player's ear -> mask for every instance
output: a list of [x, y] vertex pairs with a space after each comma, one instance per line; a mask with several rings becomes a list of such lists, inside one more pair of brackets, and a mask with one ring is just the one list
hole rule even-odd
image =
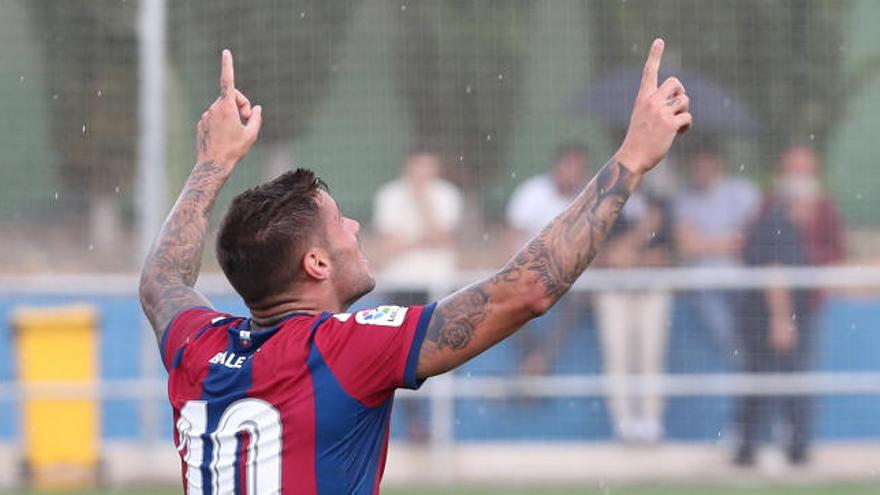
[[329, 257], [325, 251], [316, 247], [307, 250], [302, 259], [302, 268], [309, 278], [316, 280], [325, 280], [330, 278], [330, 266]]

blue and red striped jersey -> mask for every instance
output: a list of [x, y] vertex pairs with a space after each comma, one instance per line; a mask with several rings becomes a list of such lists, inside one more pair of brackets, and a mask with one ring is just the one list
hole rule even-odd
[[377, 494], [386, 459], [393, 396], [396, 388], [418, 388], [421, 384], [416, 375], [418, 356], [434, 304], [414, 307], [383, 306], [350, 314], [292, 314], [272, 328], [253, 331], [249, 318], [238, 317], [205, 308], [190, 308], [177, 315], [166, 330], [161, 343], [162, 359], [168, 371], [168, 394], [173, 410], [175, 442], [182, 461], [183, 483], [187, 494]]

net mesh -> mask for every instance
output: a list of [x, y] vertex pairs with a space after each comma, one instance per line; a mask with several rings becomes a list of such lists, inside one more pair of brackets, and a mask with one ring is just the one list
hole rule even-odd
[[[166, 162], [167, 180], [167, 204], [143, 204], [137, 199], [138, 1], [10, 0], [0, 21], [0, 145], [2, 149], [0, 221], [7, 235], [0, 249], [0, 272], [7, 274], [136, 272], [139, 261], [136, 220], [139, 207], [167, 210], [192, 166], [195, 121], [218, 92], [219, 52], [228, 47], [235, 54], [237, 86], [264, 109], [265, 121], [259, 143], [227, 184], [214, 216], [242, 189], [297, 166], [314, 168], [327, 182], [346, 214], [362, 222], [370, 254], [395, 288], [369, 296], [361, 306], [387, 302], [420, 303], [443, 295], [459, 271], [492, 269], [507, 260], [549, 206], [555, 164], [580, 155], [571, 145], [587, 147], [583, 173], [590, 175], [613, 153], [624, 133], [646, 51], [655, 36], [667, 40], [661, 76], [678, 75], [688, 89], [695, 122], [626, 210], [617, 248], [595, 260], [598, 268], [630, 268], [868, 264], [875, 262], [880, 181], [874, 155], [880, 98], [880, 52], [873, 20], [880, 16], [880, 5], [870, 0], [479, 1], [279, 0], [167, 2], [166, 99], [149, 104], [165, 105]], [[811, 384], [809, 373], [877, 372], [877, 290], [862, 283], [820, 292], [822, 279], [803, 290], [760, 288], [723, 290], [708, 276], [706, 286], [687, 290], [574, 290], [549, 314], [456, 373], [456, 380], [496, 377], [608, 377], [608, 393], [544, 396], [513, 387], [509, 397], [455, 399], [450, 437], [457, 442], [524, 440], [635, 441], [681, 440], [740, 445], [773, 440], [794, 455], [813, 443], [880, 438], [880, 396], [828, 395], [813, 399], [713, 394], [664, 398], [652, 381], [665, 374], [795, 373]], [[421, 227], [393, 230], [425, 222], [400, 209], [384, 186], [400, 178], [415, 151], [437, 157], [447, 192], [431, 206], [434, 224], [448, 231], [443, 264], [416, 259], [397, 275], [388, 238], [430, 236]], [[395, 414], [393, 438], [417, 443], [436, 440], [434, 395], [408, 397]], [[800, 340], [786, 342], [772, 307], [788, 307]], [[137, 375], [120, 361], [123, 351], [105, 350], [112, 377]], [[780, 181], [783, 168], [818, 169], [813, 180]], [[700, 184], [714, 167], [727, 185], [723, 192]], [[135, 435], [138, 429], [110, 421], [106, 430], [120, 436]], [[820, 206], [790, 207], [803, 197], [822, 198]], [[204, 270], [218, 272], [209, 246]], [[660, 269], [650, 276], [675, 281], [677, 276]], [[244, 309], [227, 294], [224, 309]], [[637, 248], [624, 244], [627, 235], [638, 237]], [[113, 301], [99, 300], [101, 307], [114, 312]], [[123, 407], [120, 418], [137, 414]]]

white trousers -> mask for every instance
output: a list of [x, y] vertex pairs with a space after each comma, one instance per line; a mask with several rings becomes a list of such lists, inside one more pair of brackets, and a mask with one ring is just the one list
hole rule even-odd
[[[663, 401], [655, 383], [652, 387], [651, 380], [656, 380], [663, 372], [670, 319], [671, 294], [661, 291], [609, 291], [596, 294], [595, 300], [604, 370], [610, 382], [609, 400], [611, 413], [618, 429], [623, 422], [642, 421], [661, 422], [663, 413]], [[646, 386], [639, 395], [626, 381], [634, 377], [641, 377]]]

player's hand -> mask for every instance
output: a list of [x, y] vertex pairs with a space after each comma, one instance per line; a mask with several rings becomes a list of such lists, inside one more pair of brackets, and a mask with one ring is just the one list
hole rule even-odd
[[201, 163], [211, 161], [232, 167], [246, 155], [257, 138], [262, 120], [262, 109], [260, 105], [252, 107], [247, 97], [235, 88], [234, 79], [233, 59], [230, 50], [223, 50], [222, 57], [220, 83], [220, 96], [203, 114], [197, 126], [197, 161]]
[[687, 131], [692, 123], [692, 117], [689, 111], [689, 100], [681, 81], [671, 76], [658, 87], [658, 74], [664, 46], [663, 40], [657, 38], [652, 45], [644, 69], [639, 91], [635, 101], [628, 130], [623, 143], [614, 157], [633, 172], [641, 174], [651, 169], [665, 157], [676, 135]]

